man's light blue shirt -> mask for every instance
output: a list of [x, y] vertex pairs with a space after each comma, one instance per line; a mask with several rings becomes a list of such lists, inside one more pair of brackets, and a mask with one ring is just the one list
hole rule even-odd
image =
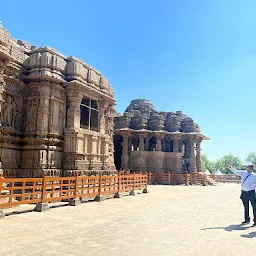
[[[234, 169], [236, 168], [231, 167], [230, 169], [234, 174], [242, 176], [241, 177], [241, 182], [242, 190], [244, 191], [248, 191], [255, 190], [256, 188], [256, 173], [252, 172], [253, 173], [250, 173], [246, 171], [241, 171]], [[248, 175], [248, 179], [247, 177]]]

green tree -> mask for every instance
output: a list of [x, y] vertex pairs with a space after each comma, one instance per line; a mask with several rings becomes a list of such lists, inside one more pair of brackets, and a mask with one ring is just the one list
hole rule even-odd
[[249, 162], [251, 162], [256, 165], [256, 152], [251, 152], [249, 153], [248, 153], [246, 161]]
[[229, 155], [224, 155], [223, 157], [216, 161], [216, 166], [215, 164], [216, 169], [220, 169], [222, 172], [226, 173], [230, 173], [230, 171], [228, 167], [227, 169], [227, 164], [229, 164], [235, 168], [238, 169], [243, 169], [244, 167], [244, 166], [240, 158], [231, 154], [227, 154]]
[[209, 160], [206, 154], [202, 154], [201, 156], [202, 170], [202, 171], [206, 171], [207, 169], [211, 172], [214, 173], [215, 171], [215, 164], [214, 162]]

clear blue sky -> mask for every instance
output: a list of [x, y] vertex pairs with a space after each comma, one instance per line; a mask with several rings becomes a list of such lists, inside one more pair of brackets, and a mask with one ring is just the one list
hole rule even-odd
[[11, 1], [2, 1], [0, 19], [13, 38], [25, 40], [37, 46], [52, 46], [65, 55], [74, 55], [102, 72], [109, 80], [115, 91], [115, 96], [117, 103], [116, 110], [122, 112], [133, 98], [147, 98], [160, 110], [172, 111], [181, 110], [186, 114], [194, 118], [201, 127], [202, 132], [212, 139], [203, 143], [203, 152], [207, 153], [208, 157], [214, 160], [225, 154], [232, 153], [245, 159], [247, 152], [256, 150], [255, 146], [256, 116], [256, 83], [256, 0], [250, 0], [148, 0], [111, 0], [35, 1]]

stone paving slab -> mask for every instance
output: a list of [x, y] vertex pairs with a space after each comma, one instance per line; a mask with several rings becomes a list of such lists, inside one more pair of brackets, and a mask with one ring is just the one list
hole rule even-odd
[[120, 199], [111, 199], [100, 203], [94, 202], [85, 203], [76, 207], [67, 206], [54, 208], [45, 213], [31, 212], [7, 216], [4, 220], [0, 220], [0, 241], [1, 255], [15, 256], [26, 255], [64, 255], [68, 256], [75, 255], [96, 255], [113, 256], [118, 255], [125, 256], [184, 255], [217, 256], [232, 255], [254, 255], [256, 236], [256, 229], [249, 226], [242, 227], [238, 225], [242, 220], [243, 210], [239, 197], [240, 189], [239, 184], [221, 184], [217, 186], [150, 186], [150, 193], [136, 196], [124, 197]]

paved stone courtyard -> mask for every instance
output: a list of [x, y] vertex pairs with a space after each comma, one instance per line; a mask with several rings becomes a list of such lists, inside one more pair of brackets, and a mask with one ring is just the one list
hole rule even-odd
[[150, 186], [151, 194], [142, 194], [135, 197], [130, 196], [119, 199], [111, 199], [100, 203], [94, 202], [85, 203], [76, 207], [67, 206], [53, 208], [49, 211], [44, 213], [30, 212], [19, 214], [9, 215], [4, 220], [0, 220], [0, 235], [1, 255], [13, 256], [28, 255], [59, 255], [63, 256], [80, 255], [96, 255], [113, 256], [118, 255], [129, 256], [134, 255], [138, 256], [161, 255], [200, 255], [204, 256], [225, 255], [253, 255], [253, 250], [256, 246], [254, 239], [256, 235], [256, 229], [249, 226], [242, 227], [238, 225], [242, 220], [243, 211], [239, 196], [240, 186], [236, 184], [222, 184], [214, 187], [210, 186], [206, 187], [200, 186], [187, 187], [183, 186]]

